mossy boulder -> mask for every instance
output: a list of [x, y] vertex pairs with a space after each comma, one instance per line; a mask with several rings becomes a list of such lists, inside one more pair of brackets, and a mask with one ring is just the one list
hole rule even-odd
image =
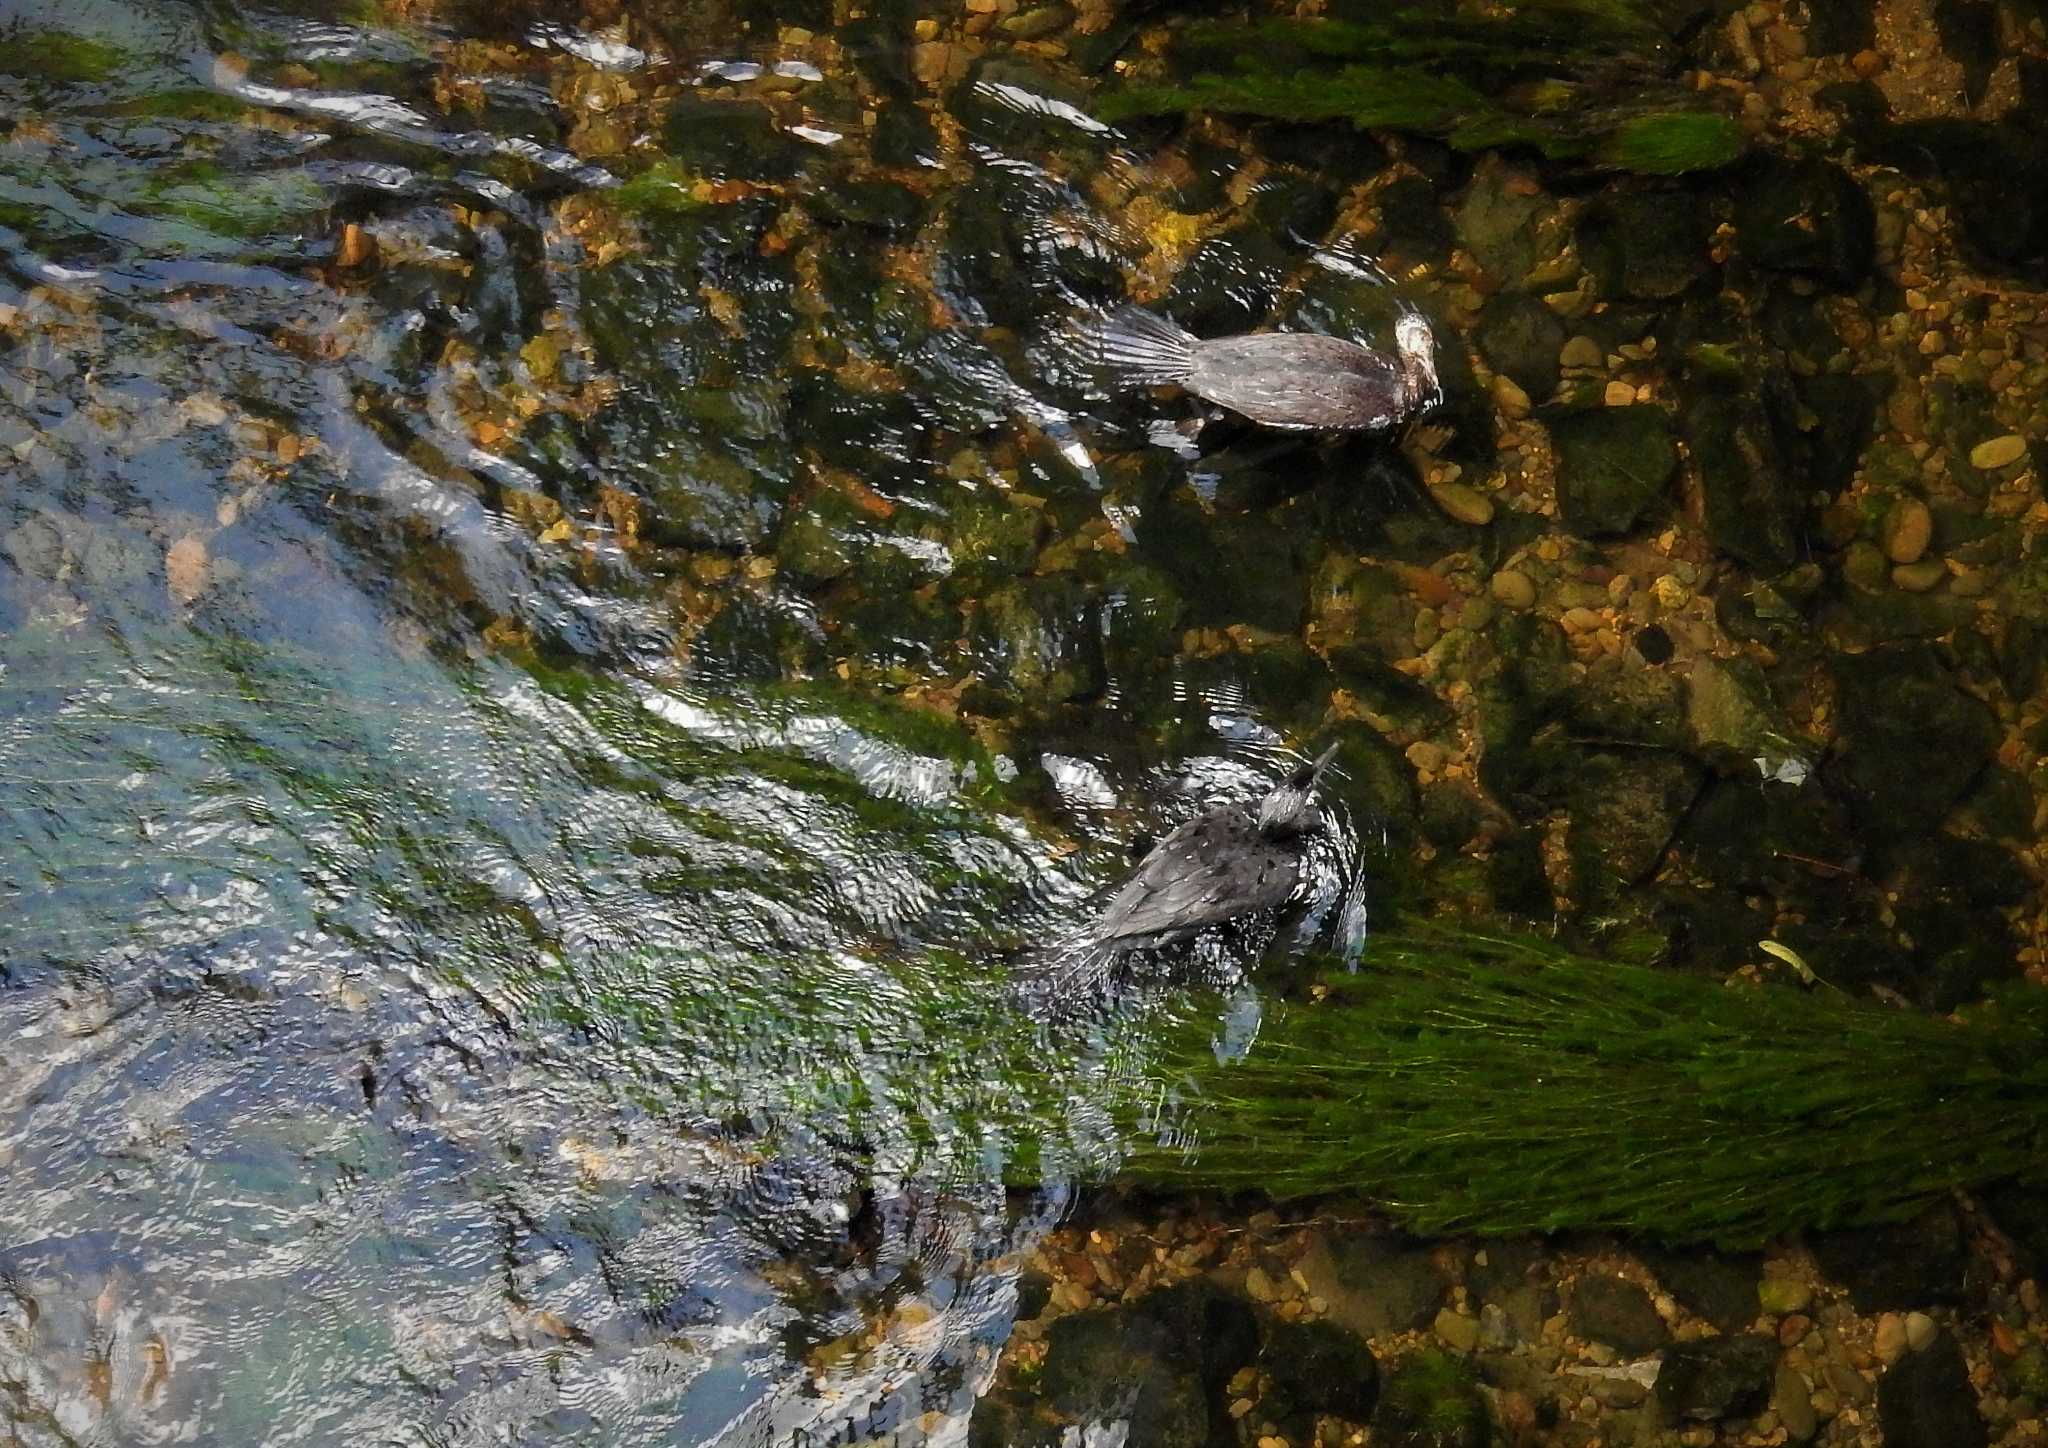
[[1493, 1442], [1493, 1426], [1473, 1372], [1460, 1361], [1436, 1350], [1425, 1350], [1403, 1361], [1385, 1379], [1373, 1425], [1373, 1441], [1377, 1448], [1486, 1448]]
[[1557, 488], [1560, 513], [1567, 526], [1583, 536], [1619, 534], [1632, 530], [1663, 494], [1677, 466], [1677, 453], [1664, 411], [1653, 405], [1637, 404], [1564, 414], [1550, 421], [1550, 432], [1558, 453]]
[[1681, 296], [1709, 273], [1707, 216], [1694, 194], [1680, 189], [1628, 191], [1605, 199], [1588, 208], [1580, 220], [1577, 233], [1581, 255], [1607, 297], [1651, 301], [1667, 300]]
[[1566, 229], [1558, 203], [1535, 186], [1530, 179], [1491, 156], [1479, 165], [1453, 215], [1458, 242], [1491, 274], [1507, 287], [1519, 287], [1534, 269], [1561, 249]]

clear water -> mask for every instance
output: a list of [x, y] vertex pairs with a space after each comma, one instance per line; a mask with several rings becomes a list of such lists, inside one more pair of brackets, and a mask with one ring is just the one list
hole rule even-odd
[[[1258, 578], [1202, 580], [1167, 528], [1123, 542], [1172, 454], [1143, 446], [1140, 421], [1092, 416], [1042, 322], [1110, 294], [1121, 220], [1086, 184], [1128, 165], [1115, 134], [1021, 85], [994, 87], [966, 123], [872, 158], [903, 53], [846, 51], [858, 82], [720, 17], [636, 17], [622, 38], [523, 7], [343, 7], [15, 0], [0, 19], [0, 663], [0, 1424], [24, 1443], [787, 1443], [893, 1431], [901, 1442], [958, 1440], [1010, 1326], [1019, 1254], [1117, 1159], [1122, 1104], [1167, 1090], [1147, 1077], [1141, 1011], [1049, 1026], [1016, 1011], [1003, 988], [1015, 953], [1069, 929], [1139, 839], [1208, 800], [1257, 790], [1307, 741], [1245, 655], [1174, 659], [1182, 627], [1225, 626]], [[660, 171], [639, 130], [691, 95], [764, 106], [762, 181]], [[1346, 825], [1321, 861], [1303, 936], [1358, 929], [1357, 841]], [[1100, 553], [1063, 592], [1004, 541], [1037, 517]], [[985, 738], [948, 715], [944, 692], [974, 672], [1016, 692], [1016, 727]], [[1210, 1015], [1240, 1046], [1257, 1006], [1226, 968], [1220, 992], [1167, 993], [1151, 1009]], [[577, 109], [576, 98], [618, 82], [639, 99]]]

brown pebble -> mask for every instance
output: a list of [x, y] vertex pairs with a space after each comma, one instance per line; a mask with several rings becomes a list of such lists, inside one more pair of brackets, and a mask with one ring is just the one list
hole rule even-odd
[[360, 224], [352, 222], [344, 225], [336, 248], [336, 261], [340, 267], [351, 269], [367, 266], [375, 257], [376, 247], [374, 239]]
[[205, 539], [197, 533], [184, 535], [171, 545], [166, 554], [165, 568], [168, 591], [178, 603], [188, 605], [196, 601], [205, 591], [208, 577], [209, 557]]
[[1459, 482], [1442, 482], [1429, 485], [1428, 490], [1433, 500], [1442, 511], [1454, 519], [1472, 526], [1482, 526], [1490, 522], [1494, 514], [1494, 504], [1482, 493]]
[[1812, 1325], [1810, 1318], [1802, 1314], [1790, 1314], [1782, 1319], [1778, 1328], [1778, 1339], [1783, 1347], [1792, 1347], [1804, 1340]]
[[1901, 498], [1888, 512], [1884, 526], [1884, 542], [1887, 556], [1894, 564], [1910, 564], [1919, 560], [1926, 552], [1931, 540], [1933, 521], [1929, 507], [1918, 498]]
[[1895, 586], [1905, 591], [1918, 593], [1931, 590], [1947, 576], [1946, 565], [1940, 559], [1923, 559], [1914, 563], [1898, 565], [1891, 570], [1891, 579]]
[[1494, 574], [1490, 582], [1490, 590], [1494, 598], [1507, 607], [1518, 609], [1530, 608], [1536, 601], [1536, 589], [1532, 580], [1524, 573], [1511, 569], [1506, 569]]
[[1874, 1330], [1873, 1351], [1880, 1362], [1888, 1366], [1898, 1361], [1908, 1348], [1904, 1318], [1899, 1313], [1889, 1312], [1880, 1316]]
[[2018, 434], [2009, 434], [1982, 442], [1973, 447], [1969, 455], [1972, 466], [1985, 471], [1997, 470], [2018, 461], [2025, 455], [2027, 446], [2024, 437]]
[[1884, 56], [1872, 49], [1865, 49], [1856, 53], [1849, 62], [1855, 74], [1864, 79], [1869, 79], [1883, 72], [1887, 67], [1887, 62]]
[[2000, 1318], [1992, 1317], [1990, 1331], [1993, 1348], [2004, 1358], [2015, 1358], [2019, 1352], [2019, 1342], [2012, 1328]]

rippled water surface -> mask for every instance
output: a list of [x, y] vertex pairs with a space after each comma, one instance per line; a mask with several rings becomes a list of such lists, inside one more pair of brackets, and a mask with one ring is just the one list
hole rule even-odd
[[[954, 1441], [1010, 1327], [1018, 1255], [1117, 1154], [1122, 1104], [1151, 1096], [1137, 1010], [1045, 1025], [1010, 1004], [1009, 960], [1070, 928], [1141, 843], [1202, 803], [1264, 788], [1321, 717], [1287, 718], [1289, 657], [1180, 648], [1186, 629], [1293, 628], [1259, 567], [1211, 578], [1152, 498], [1182, 461], [1144, 441], [1144, 410], [1107, 416], [1062, 355], [1057, 322], [1120, 293], [1136, 247], [1113, 201], [1124, 141], [1070, 102], [991, 75], [956, 116], [915, 105], [905, 37], [856, 24], [826, 47], [765, 17], [686, 7], [590, 18], [564, 7], [15, 2], [0, 14], [0, 529], [0, 1174], [0, 1420], [24, 1443], [802, 1442], [853, 1430]], [[1356, 838], [1346, 824], [1320, 854], [1298, 938], [1360, 929]], [[1220, 961], [1222, 990], [1154, 1003], [1247, 1032], [1257, 1004]], [[1197, 479], [1205, 491], [1286, 482], [1255, 451]], [[1274, 278], [1223, 251], [1226, 279], [1258, 310]], [[1390, 315], [1360, 283], [1361, 327]], [[1334, 525], [1373, 527], [1369, 495]]]
[[[2048, 811], [2048, 315], [2043, 23], [2025, 6], [1343, 1], [1207, 17], [1141, 0], [0, 0], [0, 1429], [9, 1444], [641, 1444], [1374, 1442], [1408, 1448], [1443, 1422], [1647, 1442], [1666, 1407], [1743, 1443], [1795, 1427], [1859, 1448], [1901, 1411], [1875, 1312], [1930, 1313], [1962, 1344], [1911, 1361], [2016, 1446], [2039, 1439], [2041, 1193], [2008, 1185], [2041, 1115], [2038, 1038]], [[1441, 399], [1378, 435], [1259, 429], [1179, 391], [1106, 382], [1086, 339], [1128, 301], [1210, 338], [1260, 330], [1435, 339]], [[1211, 803], [1252, 800], [1327, 747], [1326, 816], [1288, 906], [1159, 952], [1093, 949], [1107, 899], [1157, 841]], [[1569, 1317], [1600, 1277], [1675, 1355], [1725, 1353], [1750, 1387], [1695, 1400]], [[1589, 1247], [1577, 1230], [1660, 1230], [1733, 1248], [1806, 1233], [1741, 1260]], [[1392, 1243], [1384, 1226], [1555, 1237]], [[1462, 919], [1462, 938], [1385, 926]]]

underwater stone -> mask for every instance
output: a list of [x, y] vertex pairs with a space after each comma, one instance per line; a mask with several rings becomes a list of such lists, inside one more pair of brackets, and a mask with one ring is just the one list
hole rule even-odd
[[1774, 1382], [1780, 1348], [1774, 1340], [1754, 1333], [1683, 1342], [1667, 1348], [1656, 1384], [1656, 1395], [1666, 1411], [1682, 1420], [1707, 1421], [1751, 1414], [1765, 1404]]
[[1990, 1438], [1962, 1352], [1953, 1335], [1943, 1330], [1924, 1350], [1907, 1353], [1887, 1370], [1877, 1385], [1878, 1412], [1886, 1448], [1984, 1448]]
[[1908, 1222], [1857, 1229], [1809, 1234], [1807, 1241], [1825, 1277], [1847, 1288], [1853, 1305], [1862, 1314], [1963, 1303], [1969, 1255], [1952, 1206], [1944, 1202]]
[[1455, 213], [1454, 222], [1459, 243], [1490, 273], [1507, 287], [1519, 287], [1535, 268], [1559, 251], [1565, 235], [1556, 202], [1533, 186], [1526, 176], [1507, 167], [1491, 152], [1479, 165]]
[[1327, 1414], [1357, 1423], [1369, 1422], [1378, 1398], [1378, 1365], [1366, 1341], [1329, 1321], [1295, 1322], [1275, 1320], [1268, 1323], [1260, 1363], [1269, 1383], [1259, 1402], [1261, 1413], [1284, 1425]]
[[698, 95], [686, 95], [673, 104], [663, 124], [664, 152], [679, 165], [708, 178], [765, 181], [789, 180], [799, 174], [810, 160], [813, 147], [780, 129], [767, 107], [751, 101], [721, 101]]
[[1621, 1278], [1602, 1273], [1589, 1273], [1577, 1282], [1570, 1295], [1569, 1317], [1574, 1332], [1590, 1341], [1606, 1344], [1633, 1358], [1658, 1350], [1669, 1340], [1670, 1333], [1647, 1294], [1640, 1287]]
[[1705, 1248], [1695, 1248], [1682, 1251], [1645, 1246], [1637, 1253], [1661, 1283], [1681, 1304], [1728, 1334], [1748, 1328], [1756, 1314], [1758, 1281], [1761, 1271], [1761, 1258], [1756, 1254], [1725, 1254]]
[[1655, 867], [1699, 789], [1703, 771], [1693, 762], [1678, 756], [1649, 750], [1628, 754], [1584, 752], [1577, 764], [1567, 792], [1568, 836], [1580, 904], [1601, 904], [1613, 899], [1621, 888], [1645, 878]]
[[2026, 440], [2018, 434], [2008, 434], [1981, 442], [1970, 450], [1969, 459], [1972, 466], [1985, 471], [1996, 471], [2017, 462], [2027, 454]]
[[1451, 222], [1439, 204], [1434, 190], [1423, 178], [1406, 175], [1387, 184], [1375, 194], [1381, 217], [1382, 256], [1437, 266], [1447, 261], [1456, 237]]
[[1992, 123], [1946, 119], [1898, 123], [1872, 122], [1856, 126], [1858, 160], [1894, 166], [1913, 178], [1946, 186], [1967, 245], [1981, 263], [2037, 282], [2048, 277], [2048, 132], [2013, 119]]
[[1838, 657], [1835, 665], [1841, 745], [1825, 770], [1828, 781], [1846, 800], [1864, 836], [1889, 843], [1933, 831], [1990, 759], [2002, 734], [1988, 706], [1957, 687], [1930, 647], [1909, 643]]
[[1627, 533], [1662, 494], [1677, 465], [1677, 454], [1663, 409], [1643, 403], [1567, 414], [1550, 422], [1549, 429], [1558, 453], [1557, 488], [1560, 515], [1567, 526], [1583, 536]]
[[1869, 274], [1875, 254], [1875, 210], [1865, 189], [1839, 166], [1824, 160], [1796, 161], [1774, 156], [1760, 159], [1737, 174], [1733, 184], [1733, 217], [1740, 255], [1756, 266], [1808, 276], [1838, 290], [1854, 290]]
[[1708, 394], [1693, 402], [1683, 413], [1683, 430], [1699, 472], [1709, 537], [1718, 548], [1759, 571], [1778, 572], [1795, 564], [1805, 503], [1798, 480], [1790, 476], [1764, 409], [1747, 398]]
[[1606, 296], [1666, 301], [1684, 293], [1709, 272], [1706, 215], [1696, 196], [1686, 191], [1632, 191], [1590, 206], [1579, 221], [1578, 236], [1581, 254]]
[[1258, 227], [1238, 224], [1202, 242], [1176, 276], [1161, 305], [1182, 326], [1203, 336], [1245, 331], [1261, 326], [1278, 298], [1280, 287], [1293, 268], [1293, 260], [1273, 235]]
[[1440, 1351], [1426, 1349], [1403, 1361], [1385, 1380], [1372, 1428], [1374, 1448], [1487, 1448], [1493, 1439], [1492, 1425], [1474, 1373], [1460, 1361]]
[[1199, 1448], [1209, 1437], [1207, 1394], [1166, 1327], [1151, 1317], [1123, 1308], [1102, 1308], [1057, 1318], [1044, 1335], [1047, 1349], [1038, 1385], [1048, 1406], [1073, 1423], [1126, 1420], [1133, 1439], [1166, 1448]]
[[1502, 293], [1490, 299], [1482, 309], [1474, 330], [1474, 340], [1490, 366], [1516, 383], [1531, 398], [1547, 398], [1555, 391], [1560, 375], [1560, 356], [1568, 335], [1566, 325], [1553, 309], [1535, 297]]
[[1321, 237], [1335, 219], [1338, 201], [1334, 192], [1322, 182], [1281, 172], [1272, 172], [1253, 189], [1248, 199], [1248, 212], [1254, 225], [1278, 235], [1312, 241]]

